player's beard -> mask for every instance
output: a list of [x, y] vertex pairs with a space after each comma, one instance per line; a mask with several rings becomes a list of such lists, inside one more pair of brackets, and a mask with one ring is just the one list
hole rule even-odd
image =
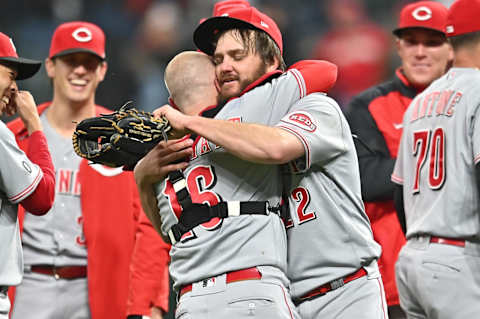
[[227, 93], [220, 90], [218, 98], [218, 102], [219, 104], [225, 102], [231, 98], [240, 96], [240, 93], [244, 91], [246, 87], [257, 80], [261, 77], [266, 74], [267, 70], [267, 66], [265, 63], [261, 63], [259, 67], [256, 69], [251, 77], [243, 78], [238, 79], [239, 85], [239, 89], [235, 92], [232, 93], [231, 91]]

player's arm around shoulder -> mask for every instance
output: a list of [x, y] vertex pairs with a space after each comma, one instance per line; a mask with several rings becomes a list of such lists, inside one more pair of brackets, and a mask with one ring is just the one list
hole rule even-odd
[[302, 145], [306, 168], [309, 168], [312, 163], [326, 163], [341, 154], [346, 152], [351, 148], [352, 142], [350, 141], [352, 138], [349, 126], [338, 104], [332, 98], [320, 93], [314, 93], [307, 96], [293, 105], [290, 111], [276, 126], [285, 130], [295, 136]]
[[157, 116], [165, 116], [169, 121], [174, 130], [183, 134], [192, 133], [203, 137], [214, 144], [223, 148], [228, 152], [242, 159], [253, 162], [271, 164], [280, 164], [285, 163], [296, 157], [300, 156], [303, 151], [301, 146], [294, 137], [280, 129], [258, 124], [207, 118], [199, 116], [191, 116], [183, 114], [167, 105], [160, 108], [155, 111]]

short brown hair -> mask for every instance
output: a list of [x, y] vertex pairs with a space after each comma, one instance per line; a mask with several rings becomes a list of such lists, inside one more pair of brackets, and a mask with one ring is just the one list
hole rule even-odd
[[449, 37], [450, 42], [452, 46], [455, 51], [459, 49], [460, 48], [462, 48], [474, 45], [480, 42], [480, 31], [476, 31], [476, 32], [467, 33], [458, 35], [457, 36]]
[[[217, 33], [214, 38], [214, 47], [216, 50], [216, 46], [220, 37], [229, 31], [233, 32], [234, 36], [238, 36], [238, 38], [242, 40], [242, 42], [248, 50], [254, 53], [259, 53], [262, 60], [265, 64], [273, 64], [275, 61], [275, 57], [279, 63], [279, 70], [286, 71], [286, 65], [284, 61], [279, 48], [270, 36], [266, 33], [262, 31], [251, 29], [229, 29]], [[253, 33], [253, 37], [251, 36]]]

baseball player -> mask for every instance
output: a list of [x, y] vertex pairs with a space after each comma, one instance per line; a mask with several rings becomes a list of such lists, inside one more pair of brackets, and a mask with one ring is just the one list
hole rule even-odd
[[[283, 225], [275, 213], [268, 216], [242, 216], [233, 219], [213, 220], [206, 225], [196, 227], [191, 233], [186, 233], [171, 250], [172, 262], [170, 269], [175, 282], [175, 288], [180, 290], [180, 300], [177, 317], [187, 314], [201, 315], [207, 306], [209, 313], [216, 317], [223, 317], [228, 314], [237, 316], [238, 311], [269, 317], [292, 317], [293, 309], [285, 309], [285, 278], [283, 273], [285, 265], [285, 237]], [[213, 206], [219, 202], [239, 199], [246, 202], [240, 204], [240, 214], [246, 205], [254, 205], [253, 210], [260, 214], [266, 211], [265, 199], [269, 199], [272, 204], [278, 203], [281, 192], [278, 166], [253, 164], [234, 157], [200, 137], [196, 143], [190, 164], [184, 173], [193, 201], [198, 202], [206, 201]], [[288, 105], [292, 89], [299, 96], [299, 89], [294, 70], [268, 84], [261, 86], [250, 85], [249, 90], [238, 99], [232, 100], [228, 103], [216, 114], [216, 118], [227, 118], [238, 121], [269, 121], [257, 116], [260, 105], [270, 112], [274, 106], [282, 113], [283, 102]], [[169, 233], [169, 229], [178, 219], [170, 210], [179, 204], [175, 201], [175, 184], [163, 183], [157, 190], [159, 206], [163, 224], [162, 229], [165, 235]], [[260, 57], [242, 46], [237, 55], [246, 54], [241, 60], [248, 65], [260, 65]], [[245, 17], [254, 16], [248, 23], [266, 18], [254, 8], [237, 13]], [[267, 74], [255, 82], [265, 81], [274, 74]], [[269, 113], [269, 118], [276, 122], [280, 119]], [[258, 291], [258, 295], [250, 295], [252, 290]], [[265, 65], [271, 67], [272, 63], [268, 59]], [[270, 30], [274, 26], [273, 21], [269, 21]], [[213, 250], [222, 252], [212, 256]], [[246, 74], [237, 75], [243, 80]], [[257, 105], [244, 110], [247, 105]], [[276, 307], [266, 307], [267, 304], [276, 305]], [[270, 300], [266, 305], [262, 299]], [[249, 69], [250, 75], [255, 69]], [[247, 85], [249, 79], [242, 84]], [[266, 95], [272, 99], [265, 99]], [[240, 189], [237, 185], [244, 185]], [[257, 241], [263, 242], [260, 246]]]
[[[339, 291], [348, 291], [349, 298], [358, 302], [346, 302], [352, 306], [338, 305], [332, 306], [332, 301], [340, 292], [335, 292], [318, 303], [313, 304], [316, 308], [313, 312], [306, 310], [304, 314], [308, 317], [317, 316], [319, 309], [332, 317], [338, 317], [340, 313], [350, 318], [354, 313], [358, 315], [359, 311], [369, 318], [374, 317], [383, 318], [385, 315], [383, 289], [378, 269], [375, 261], [379, 254], [379, 247], [373, 240], [367, 217], [360, 206], [359, 185], [341, 199], [348, 198], [352, 203], [352, 207], [356, 207], [356, 211], [352, 215], [347, 208], [346, 215], [359, 223], [355, 228], [342, 223], [345, 217], [335, 219], [339, 209], [332, 208], [330, 226], [335, 226], [339, 234], [345, 233], [345, 228], [353, 230], [350, 238], [346, 239], [339, 238], [340, 245], [334, 248], [338, 251], [339, 246], [344, 246], [351, 251], [360, 247], [359, 254], [351, 257], [347, 255], [340, 257], [343, 267], [329, 267], [326, 275], [322, 270], [323, 263], [330, 265], [330, 261], [327, 257], [323, 260], [307, 260], [298, 267], [312, 269], [312, 265], [317, 266], [319, 271], [314, 274], [315, 279], [306, 284], [300, 281], [300, 276], [295, 278], [305, 291], [298, 291], [298, 301], [310, 300], [342, 286], [345, 283], [358, 279], [349, 289], [344, 288]], [[299, 102], [298, 107], [301, 112], [289, 114], [283, 125], [286, 129], [273, 130], [256, 125], [230, 123], [227, 121], [211, 120], [199, 117], [187, 117], [182, 115], [170, 108], [165, 108], [160, 112], [167, 115], [175, 127], [181, 130], [186, 129], [202, 137], [196, 147], [204, 137], [212, 145], [220, 145], [227, 151], [245, 160], [250, 160], [259, 163], [284, 163], [299, 157], [305, 154], [300, 167], [310, 168], [310, 144], [307, 139], [303, 139], [307, 145], [307, 152], [299, 138], [291, 133], [297, 127], [312, 129], [312, 122], [308, 115], [304, 113], [303, 108], [308, 109], [315, 105], [322, 105], [321, 114], [333, 107], [332, 117], [341, 123], [341, 112], [334, 102], [328, 101], [322, 101], [324, 95], [313, 95], [304, 98]], [[219, 32], [217, 45], [213, 56], [221, 89], [221, 95], [225, 97], [234, 96], [235, 92], [242, 83], [242, 77], [234, 72], [241, 67], [233, 59], [242, 60], [241, 40], [236, 37], [235, 31]], [[232, 100], [217, 114], [216, 119], [228, 118], [241, 118], [242, 122], [259, 122], [248, 116], [249, 112], [258, 112], [257, 104], [242, 103], [238, 106], [234, 106], [236, 100]], [[196, 303], [203, 300], [196, 294], [186, 295], [193, 288], [189, 285], [180, 291], [180, 313], [189, 312], [189, 307], [194, 308]], [[208, 29], [214, 30], [216, 26], [211, 24], [202, 29], [202, 24], [196, 32], [197, 45], [204, 51], [208, 53], [212, 39], [208, 37]], [[334, 148], [337, 142], [334, 138], [332, 143], [323, 145], [322, 153], [332, 149], [332, 153], [319, 160], [320, 164], [326, 165], [325, 161], [332, 160], [327, 156], [334, 158], [345, 151], [345, 142], [339, 137], [340, 152]], [[346, 152], [345, 159], [338, 163], [339, 170], [345, 175], [345, 162], [351, 164], [353, 170], [357, 165], [350, 136], [350, 152]], [[164, 214], [160, 203], [160, 211], [165, 227], [162, 231], [167, 232], [170, 224], [175, 223], [175, 218]], [[197, 228], [192, 232], [186, 233], [182, 240], [189, 239], [193, 241], [200, 238], [198, 232], [202, 230]], [[172, 264], [176, 255], [186, 248], [181, 249], [182, 241], [172, 247]], [[193, 162], [199, 157], [207, 155], [201, 146], [194, 151]], [[305, 238], [310, 238], [311, 234], [301, 229], [297, 234], [304, 234], [301, 240], [303, 253]], [[222, 220], [222, 229], [228, 223], [236, 221], [238, 217]], [[310, 186], [309, 180], [302, 175], [298, 181], [293, 181], [298, 186], [305, 186], [296, 182], [305, 181]], [[351, 181], [345, 178], [339, 180], [341, 185], [347, 185]], [[259, 92], [266, 96], [258, 86], [255, 90], [247, 92], [253, 94]], [[272, 147], [272, 140], [281, 140], [277, 148]], [[298, 253], [298, 246], [293, 245], [293, 252]], [[303, 209], [308, 202], [302, 202], [299, 208]], [[299, 260], [292, 260], [292, 265], [303, 262]], [[353, 293], [358, 290], [358, 286], [362, 286], [363, 292]], [[214, 188], [222, 181], [215, 179]], [[220, 258], [220, 262], [219, 266], [228, 262]], [[228, 261], [233, 261], [233, 256], [227, 255]], [[311, 303], [306, 303], [305, 309], [311, 308]], [[168, 187], [164, 189], [164, 194], [169, 195]], [[268, 110], [272, 117], [279, 116]], [[345, 132], [332, 130], [345, 136]], [[246, 100], [251, 96], [241, 95]], [[299, 199], [299, 194], [294, 194], [295, 199]], [[224, 117], [224, 112], [229, 112], [228, 116]], [[217, 20], [219, 26], [223, 19]], [[305, 278], [305, 272], [301, 272], [302, 277]], [[182, 291], [187, 297], [184, 301]], [[229, 12], [229, 16], [233, 16], [234, 12]], [[335, 129], [343, 125], [334, 125]], [[329, 133], [323, 139], [328, 140]], [[331, 188], [332, 184], [323, 186]], [[282, 109], [274, 109], [281, 113]], [[308, 285], [313, 286], [311, 292]], [[242, 167], [243, 172], [247, 171]], [[234, 185], [238, 184], [229, 182]]]
[[[103, 80], [107, 70], [104, 32], [97, 26], [88, 22], [77, 21], [60, 24], [56, 29], [52, 38], [49, 56], [45, 62], [47, 74], [52, 79], [53, 93], [52, 101], [39, 106], [40, 117], [56, 169], [56, 200], [49, 214], [40, 218], [33, 218], [26, 214], [24, 219], [22, 241], [25, 254], [25, 276], [22, 284], [17, 287], [12, 312], [13, 319], [44, 318], [87, 318], [98, 319], [109, 318], [124, 319], [128, 314], [149, 315], [152, 304], [158, 307], [167, 306], [167, 300], [160, 302], [147, 294], [136, 293], [128, 311], [127, 306], [129, 279], [138, 280], [146, 277], [163, 280], [168, 290], [168, 278], [158, 278], [160, 274], [165, 275], [168, 247], [156, 236], [157, 240], [152, 240], [149, 249], [144, 249], [143, 258], [138, 258], [137, 263], [146, 260], [151, 272], [145, 272], [142, 277], [130, 276], [130, 262], [136, 236], [141, 238], [136, 229], [141, 211], [135, 183], [131, 173], [98, 165], [91, 165], [76, 155], [73, 149], [71, 137], [77, 122], [100, 113], [109, 113], [108, 109], [95, 105], [95, 93], [98, 86]], [[26, 136], [23, 124], [17, 121], [8, 125], [15, 133], [20, 147], [27, 149], [35, 142]], [[150, 289], [146, 283], [131, 283], [137, 289]], [[23, 217], [23, 210], [18, 214]]]
[[7, 296], [8, 287], [17, 285], [21, 282], [23, 274], [23, 258], [17, 214], [17, 207], [19, 203], [33, 214], [40, 215], [47, 213], [53, 204], [55, 184], [54, 169], [41, 123], [36, 108], [35, 101], [29, 92], [18, 90], [16, 80], [23, 80], [31, 77], [40, 69], [40, 62], [18, 57], [15, 47], [11, 38], [0, 32], [0, 116], [5, 113], [11, 115], [17, 112], [34, 144], [25, 153], [19, 148], [13, 136], [4, 123], [0, 121], [0, 146], [2, 157], [0, 168], [0, 258], [1, 262], [0, 269], [0, 319], [7, 319], [10, 308], [10, 302]]
[[[299, 305], [302, 317], [313, 318], [322, 314], [330, 318], [350, 318], [354, 317], [375, 318], [384, 318], [386, 313], [382, 282], [376, 262], [381, 248], [374, 242], [368, 220], [362, 207], [358, 174], [351, 174], [358, 166], [349, 130], [338, 106], [334, 101], [322, 95], [312, 95], [303, 98], [290, 109], [276, 129], [250, 124], [237, 124], [197, 117], [185, 117], [168, 108], [164, 110], [177, 128], [185, 129], [201, 136], [214, 145], [220, 145], [227, 151], [243, 159], [260, 163], [284, 163], [297, 159], [293, 164], [295, 175], [287, 177], [287, 187], [291, 214], [294, 220], [288, 239], [288, 274], [292, 284], [292, 295]], [[221, 89], [221, 95], [228, 97], [237, 88], [231, 82], [242, 78], [234, 73], [238, 67], [232, 60], [237, 59], [239, 41], [234, 32], [217, 33], [218, 41], [213, 56]], [[212, 39], [208, 37], [208, 24], [203, 30], [201, 24], [196, 32], [197, 45], [207, 53]], [[254, 112], [259, 108], [242, 103], [236, 112], [242, 112], [242, 122], [254, 122], [245, 116], [252, 108]], [[305, 242], [316, 241], [310, 248], [318, 258], [305, 257]], [[214, 119], [221, 119], [221, 115], [235, 100], [231, 100]], [[319, 235], [317, 222], [327, 226]], [[273, 118], [281, 109], [267, 111]], [[178, 246], [172, 247], [172, 261]], [[309, 200], [323, 197], [323, 201]], [[195, 151], [194, 160], [200, 149]], [[321, 134], [317, 127], [322, 127]]]
[[353, 99], [346, 115], [352, 131], [363, 142], [357, 142], [357, 151], [360, 168], [362, 196], [365, 201], [365, 208], [371, 222], [375, 240], [382, 246], [382, 253], [379, 262], [386, 293], [390, 319], [405, 318], [399, 305], [398, 291], [396, 286], [394, 266], [401, 248], [406, 241], [395, 211], [393, 201], [394, 184], [390, 179], [396, 157], [402, 131], [402, 121], [403, 115], [412, 99], [435, 79], [445, 73], [453, 58], [453, 51], [446, 38], [445, 27], [448, 9], [440, 3], [431, 1], [418, 1], [405, 6], [400, 13], [398, 26], [393, 32], [396, 37], [396, 48], [402, 64], [397, 70], [393, 79], [370, 88]]
[[480, 13], [480, 0], [457, 0], [451, 6], [448, 13], [446, 32], [453, 47], [455, 56], [452, 68], [413, 100], [403, 118], [403, 133], [395, 166], [391, 179], [399, 185], [395, 200], [398, 212], [405, 215], [407, 244], [401, 250], [396, 266], [396, 272], [401, 306], [410, 318], [454, 318], [463, 319], [477, 317], [480, 312], [480, 284], [478, 277], [480, 270], [480, 224], [479, 211], [480, 168], [478, 163], [480, 158], [480, 95], [476, 84], [480, 81], [480, 54], [480, 22], [477, 17]]

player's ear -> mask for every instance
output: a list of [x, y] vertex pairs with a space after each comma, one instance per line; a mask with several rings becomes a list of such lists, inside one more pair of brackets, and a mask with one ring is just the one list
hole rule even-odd
[[449, 41], [448, 44], [449, 50], [448, 61], [449, 59], [449, 64], [453, 63], [454, 57], [455, 57], [454, 55], [454, 51], [452, 46]]
[[273, 59], [273, 61], [266, 61], [267, 65], [267, 71], [266, 73], [272, 72], [278, 69], [279, 69], [280, 63], [277, 57], [275, 56]]
[[53, 78], [55, 74], [55, 62], [53, 59], [47, 58], [45, 60], [45, 66], [46, 72], [49, 78]]
[[103, 61], [100, 65], [98, 72], [99, 72], [99, 80], [100, 82], [104, 80], [108, 67], [108, 65], [106, 61]]

